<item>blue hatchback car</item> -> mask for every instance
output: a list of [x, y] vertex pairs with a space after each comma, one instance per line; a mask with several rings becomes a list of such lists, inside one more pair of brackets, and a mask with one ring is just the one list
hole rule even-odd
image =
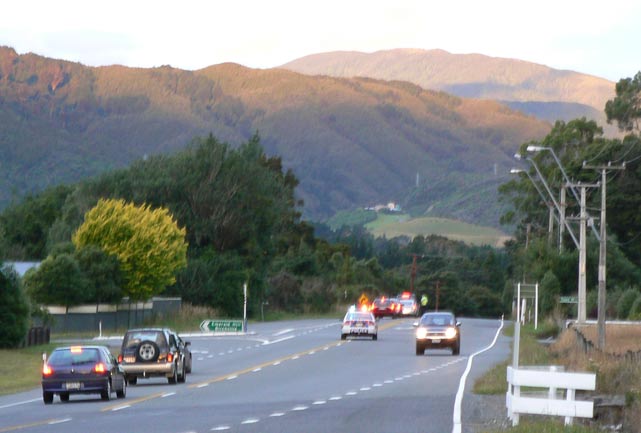
[[126, 398], [126, 383], [123, 369], [118, 363], [107, 347], [103, 346], [69, 346], [55, 349], [43, 364], [42, 377], [43, 400], [46, 405], [53, 402], [54, 394], [58, 394], [61, 401], [67, 403], [71, 394], [99, 394], [103, 400], [110, 400], [112, 393], [115, 392], [118, 398]]

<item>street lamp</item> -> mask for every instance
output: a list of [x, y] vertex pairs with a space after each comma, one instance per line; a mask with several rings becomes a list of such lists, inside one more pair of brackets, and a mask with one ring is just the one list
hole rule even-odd
[[[579, 251], [578, 276], [578, 322], [581, 323], [585, 321], [585, 304], [586, 294], [585, 271], [586, 265], [585, 242], [585, 232], [583, 223], [580, 232], [581, 238], [579, 243], [566, 219], [562, 218], [563, 223], [567, 229]], [[534, 160], [526, 156], [517, 153], [513, 156], [518, 159], [524, 159], [530, 162], [535, 169], [545, 188], [560, 215], [562, 215], [560, 207], [556, 201], [548, 185]], [[581, 213], [582, 218], [585, 217], [584, 194], [584, 188], [582, 188]]]
[[546, 150], [550, 152], [559, 167], [566, 182], [573, 194], [578, 203], [580, 201], [579, 197], [562, 165], [559, 159], [553, 149], [554, 148], [541, 146], [530, 145], [525, 149], [529, 152], [538, 152]]
[[[573, 183], [570, 180], [553, 148], [544, 146], [528, 145], [526, 149], [529, 152], [534, 152], [549, 151], [552, 155], [564, 178], [566, 182], [566, 184], [569, 188], [578, 204], [581, 201]], [[596, 238], [600, 241], [600, 235], [594, 226], [593, 219], [586, 210], [587, 220], [588, 218], [588, 224]]]
[[[556, 209], [559, 213], [560, 216], [562, 213], [561, 209], [550, 189], [547, 183], [541, 173], [537, 165], [534, 160], [524, 155], [517, 153], [513, 156], [518, 160], [526, 160], [531, 163], [537, 173], [554, 205]], [[573, 232], [566, 219], [562, 219], [562, 223], [564, 224], [572, 238], [574, 242], [576, 247], [579, 248], [579, 242]]]

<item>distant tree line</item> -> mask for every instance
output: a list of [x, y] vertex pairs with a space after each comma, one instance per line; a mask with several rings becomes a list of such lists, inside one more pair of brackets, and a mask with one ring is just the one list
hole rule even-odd
[[[300, 313], [333, 311], [337, 306], [355, 302], [363, 292], [371, 296], [395, 294], [409, 287], [410, 252], [430, 256], [419, 264], [417, 290], [434, 293], [437, 280], [441, 286], [440, 306], [473, 315], [496, 315], [504, 308], [498, 301], [489, 306], [482, 298], [491, 292], [493, 301], [499, 299], [503, 289], [502, 281], [480, 276], [495, 274], [505, 258], [496, 250], [474, 248], [438, 237], [409, 239], [376, 239], [360, 225], [346, 226], [334, 231], [321, 224], [314, 226], [300, 219], [302, 203], [294, 197], [298, 181], [291, 171], [283, 170], [280, 158], [264, 155], [258, 135], [235, 149], [210, 136], [196, 139], [183, 151], [172, 155], [158, 155], [137, 162], [127, 169], [114, 171], [74, 185], [57, 186], [10, 206], [0, 216], [5, 257], [15, 260], [42, 260], [40, 267], [28, 273], [24, 280], [26, 290], [34, 304], [57, 304], [69, 307], [83, 303], [115, 302], [124, 296], [140, 300], [158, 293], [180, 296], [187, 302], [214, 307], [224, 316], [236, 317], [242, 313], [242, 285], [247, 282], [250, 290], [249, 315], [256, 314], [262, 302], [269, 302], [271, 309]], [[148, 209], [164, 209], [184, 232], [187, 248], [185, 266], [176, 266], [175, 279], [147, 287], [146, 291], [135, 290], [131, 284], [139, 278], [129, 271], [124, 256], [131, 257], [136, 252], [121, 245], [121, 253], [110, 246], [126, 230], [152, 234], [159, 230], [135, 226], [142, 217], [122, 211], [117, 227], [109, 215], [126, 206]], [[469, 291], [476, 301], [467, 305], [457, 293]], [[109, 199], [111, 207], [97, 211]]]

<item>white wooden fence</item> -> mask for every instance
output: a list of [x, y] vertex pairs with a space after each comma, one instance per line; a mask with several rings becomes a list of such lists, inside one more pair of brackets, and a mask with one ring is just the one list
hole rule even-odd
[[[544, 367], [521, 367], [516, 369], [508, 365], [507, 373], [508, 390], [506, 394], [506, 403], [508, 415], [514, 425], [519, 425], [519, 414], [535, 414], [553, 416], [565, 416], [565, 425], [572, 425], [574, 417], [593, 418], [593, 401], [575, 400], [576, 390], [594, 390], [596, 383], [596, 375], [591, 373], [581, 373], [563, 372], [561, 367], [550, 366]], [[547, 393], [528, 389], [527, 394], [522, 392], [521, 387], [542, 388], [547, 389]], [[565, 399], [559, 398], [558, 389], [565, 389]]]

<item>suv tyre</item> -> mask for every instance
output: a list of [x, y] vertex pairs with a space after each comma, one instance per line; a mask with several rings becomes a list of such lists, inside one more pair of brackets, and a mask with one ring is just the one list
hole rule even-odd
[[160, 351], [158, 345], [154, 342], [148, 340], [141, 342], [136, 351], [136, 356], [138, 361], [143, 362], [152, 362], [156, 361], [159, 355]]

